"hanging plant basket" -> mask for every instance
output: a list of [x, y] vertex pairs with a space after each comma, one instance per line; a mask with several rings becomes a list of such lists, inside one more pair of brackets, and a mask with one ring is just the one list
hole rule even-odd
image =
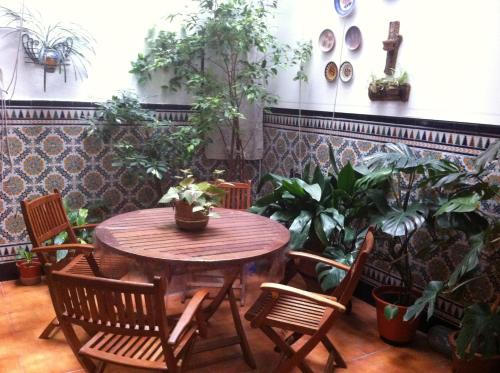
[[406, 83], [396, 86], [375, 86], [371, 84], [368, 90], [368, 95], [371, 101], [397, 101], [408, 102], [411, 88], [410, 84]]

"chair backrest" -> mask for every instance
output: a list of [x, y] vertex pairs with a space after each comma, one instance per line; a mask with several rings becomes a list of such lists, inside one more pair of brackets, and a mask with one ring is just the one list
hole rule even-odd
[[246, 182], [225, 182], [217, 184], [217, 186], [225, 191], [225, 194], [222, 201], [222, 207], [230, 209], [244, 210], [248, 209], [251, 205], [251, 181]]
[[346, 306], [351, 299], [361, 277], [363, 268], [369, 255], [372, 251], [374, 246], [374, 228], [370, 227], [367, 232], [359, 253], [355, 261], [346, 275], [337, 288], [333, 291], [331, 295], [337, 298], [338, 302]]
[[56, 188], [54, 193], [39, 197], [35, 199], [21, 201], [22, 212], [27, 230], [31, 241], [34, 247], [38, 247], [43, 246], [46, 241], [52, 239], [61, 232], [66, 231], [68, 234], [68, 243], [78, 243], [77, 239], [68, 218], [64, 208], [61, 196]]
[[153, 283], [139, 283], [63, 273], [59, 271], [49, 271], [49, 284], [57, 316], [60, 322], [79, 325], [86, 329], [102, 331], [124, 335], [159, 336], [166, 347], [168, 335], [168, 329], [164, 299], [165, 287], [163, 279], [155, 277]]

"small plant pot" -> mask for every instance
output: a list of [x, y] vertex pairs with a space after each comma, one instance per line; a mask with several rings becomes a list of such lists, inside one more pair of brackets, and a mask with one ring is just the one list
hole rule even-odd
[[395, 319], [389, 320], [384, 316], [384, 308], [388, 305], [392, 304], [391, 299], [398, 296], [402, 292], [402, 288], [394, 286], [382, 286], [372, 290], [372, 295], [375, 300], [376, 306], [378, 328], [380, 337], [389, 343], [401, 345], [411, 342], [415, 337], [419, 322], [419, 317], [405, 322], [403, 319], [408, 307], [404, 306], [397, 306], [399, 311]]
[[20, 279], [21, 284], [26, 285], [32, 285], [37, 284], [41, 282], [41, 263], [35, 259], [29, 263], [25, 260], [20, 260], [15, 263], [19, 271]]
[[479, 354], [475, 354], [475, 356], [468, 360], [463, 359], [458, 356], [456, 350], [456, 340], [459, 332], [454, 332], [449, 334], [448, 339], [452, 349], [452, 373], [479, 373], [477, 372], [485, 373], [497, 373], [500, 369], [500, 355], [486, 358]]
[[184, 201], [175, 201], [175, 220], [178, 227], [183, 230], [192, 231], [199, 231], [205, 229], [207, 225], [209, 220], [209, 216], [204, 213], [203, 211], [195, 212], [192, 211], [192, 206]]

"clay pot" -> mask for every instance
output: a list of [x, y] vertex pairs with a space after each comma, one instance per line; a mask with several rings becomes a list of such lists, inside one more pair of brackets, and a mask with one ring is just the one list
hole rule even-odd
[[181, 229], [189, 231], [199, 231], [205, 229], [208, 223], [209, 218], [203, 211], [195, 212], [192, 211], [192, 206], [184, 201], [175, 201], [175, 219], [177, 226]]
[[448, 335], [448, 339], [452, 348], [452, 373], [475, 373], [479, 372], [484, 373], [492, 373], [500, 371], [500, 356], [494, 356], [490, 358], [486, 358], [479, 354], [476, 354], [472, 359], [468, 360], [461, 359], [456, 352], [456, 340], [459, 332], [454, 332]]
[[387, 319], [384, 314], [384, 309], [388, 304], [394, 304], [387, 300], [398, 295], [402, 292], [402, 288], [394, 286], [382, 286], [372, 290], [372, 295], [375, 300], [376, 306], [378, 330], [380, 337], [390, 343], [401, 344], [405, 344], [411, 342], [415, 337], [419, 322], [419, 318], [413, 319], [405, 322], [403, 319], [408, 307], [404, 306], [397, 306], [399, 310], [398, 314], [394, 319], [390, 320]]
[[37, 284], [41, 282], [41, 264], [36, 258], [29, 263], [25, 260], [20, 260], [15, 263], [19, 271], [20, 277], [20, 282], [24, 285], [32, 285]]

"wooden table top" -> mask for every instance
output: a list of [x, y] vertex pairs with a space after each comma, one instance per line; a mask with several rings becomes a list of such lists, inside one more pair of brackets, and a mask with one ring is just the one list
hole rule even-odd
[[240, 264], [278, 252], [288, 244], [290, 237], [289, 230], [279, 223], [268, 218], [247, 212], [220, 208], [214, 210], [219, 213], [220, 218], [210, 218], [207, 228], [200, 232], [189, 232], [178, 229], [174, 220], [174, 212], [172, 208], [157, 208], [136, 211], [117, 215], [99, 224], [95, 231], [96, 244], [101, 248], [141, 260], [151, 260], [168, 264]]

